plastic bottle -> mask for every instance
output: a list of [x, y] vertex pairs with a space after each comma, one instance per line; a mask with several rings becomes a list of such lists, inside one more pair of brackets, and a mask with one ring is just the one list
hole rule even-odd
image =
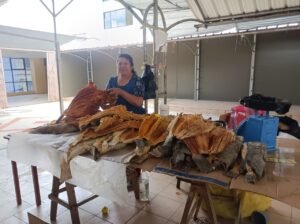
[[139, 183], [139, 191], [140, 201], [149, 201], [149, 176], [148, 172], [142, 172], [140, 176]]

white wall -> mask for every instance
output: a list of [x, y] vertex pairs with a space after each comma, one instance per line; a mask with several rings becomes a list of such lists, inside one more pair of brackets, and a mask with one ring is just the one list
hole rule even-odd
[[[168, 66], [167, 71], [168, 97], [174, 98], [178, 98], [193, 99], [194, 77], [194, 56], [190, 49], [195, 49], [195, 41], [188, 41], [184, 43], [180, 42], [172, 44], [169, 44], [168, 49], [167, 62]], [[110, 77], [116, 75], [116, 60], [113, 59], [105, 55], [106, 54], [110, 55], [116, 59], [121, 49], [112, 49], [110, 50], [103, 50], [105, 54], [98, 52], [93, 51], [93, 59], [94, 81], [97, 84], [98, 88], [104, 89]], [[141, 75], [143, 71], [142, 69], [143, 61], [143, 51], [142, 47], [136, 47], [121, 48], [122, 53], [129, 53], [133, 57], [134, 61], [134, 66], [137, 73]], [[147, 45], [148, 57], [148, 63], [151, 63], [152, 57], [152, 45]], [[163, 75], [162, 72], [159, 76], [160, 93], [163, 89]]]
[[61, 77], [62, 77], [63, 91], [63, 96], [66, 97], [71, 97], [75, 95], [83, 86], [87, 84], [88, 80], [87, 78], [87, 74], [86, 63], [75, 57], [70, 55], [62, 54], [61, 68], [62, 72]]

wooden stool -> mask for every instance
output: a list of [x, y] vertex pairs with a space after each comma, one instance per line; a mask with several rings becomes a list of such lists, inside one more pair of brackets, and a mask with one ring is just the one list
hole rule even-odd
[[[208, 186], [208, 184], [204, 182], [191, 182], [191, 186], [190, 189], [186, 203], [184, 210], [184, 211], [180, 224], [185, 224], [193, 217], [194, 220], [197, 220], [199, 210], [203, 200], [205, 204], [206, 202], [208, 216], [211, 223], [216, 224], [217, 224], [217, 217], [213, 207], [211, 195]], [[194, 199], [195, 201], [193, 205], [193, 203]]]
[[[58, 204], [59, 204], [65, 207], [70, 210], [71, 218], [73, 224], [80, 224], [80, 220], [79, 216], [78, 207], [98, 197], [97, 195], [94, 195], [82, 201], [77, 203], [75, 192], [75, 188], [76, 186], [69, 183], [65, 182], [66, 187], [60, 188], [59, 189], [60, 185], [64, 182], [60, 182], [59, 178], [53, 176], [52, 189], [51, 194], [49, 194], [49, 198], [51, 201], [50, 217], [51, 221], [55, 221], [57, 216], [57, 208]], [[63, 191], [67, 191], [68, 202], [65, 201], [59, 198], [59, 193], [65, 192]]]
[[28, 220], [29, 224], [48, 224], [50, 223], [46, 222], [43, 220], [35, 216], [28, 212], [27, 214], [28, 216]]
[[[212, 201], [213, 198], [217, 198], [223, 200], [228, 200], [233, 201], [237, 204], [237, 209], [236, 213], [237, 215], [235, 219], [235, 224], [237, 224], [241, 223], [241, 212], [240, 201], [237, 194], [234, 195], [234, 197], [228, 196], [223, 196], [215, 195], [211, 194], [211, 193], [208, 186], [210, 184], [203, 182], [196, 182], [178, 177], [176, 177], [177, 181], [177, 185], [176, 186], [179, 190], [181, 181], [183, 181], [191, 184], [190, 190], [188, 196], [181, 222], [180, 224], [184, 224], [188, 222], [192, 217], [193, 214], [193, 219], [196, 221], [198, 218], [198, 214], [201, 207], [202, 202], [203, 200], [206, 204], [208, 215], [209, 218], [213, 224], [217, 224], [217, 218]], [[194, 205], [192, 206], [194, 199], [195, 199]]]

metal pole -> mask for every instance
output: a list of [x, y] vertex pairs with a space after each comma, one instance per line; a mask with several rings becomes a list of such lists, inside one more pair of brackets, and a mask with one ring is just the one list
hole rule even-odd
[[164, 77], [163, 75], [164, 79], [164, 103], [166, 106], [167, 102], [167, 52], [162, 53], [164, 54], [163, 57], [163, 62], [164, 68], [163, 66]]
[[[146, 43], [147, 38], [146, 27], [146, 22], [144, 19], [143, 24], [143, 61], [144, 67], [147, 63], [147, 43], [146, 45], [147, 41]], [[148, 112], [148, 100], [144, 100], [144, 104], [146, 112], [147, 114]]]
[[[154, 5], [154, 9], [153, 7], [154, 13], [154, 20], [153, 37], [153, 62], [154, 70], [155, 82], [156, 82], [158, 87], [159, 87], [158, 82], [158, 56], [156, 50], [156, 32], [158, 25], [158, 1], [156, 0], [153, 1]], [[158, 109], [159, 95], [158, 97], [159, 92], [157, 89], [156, 93], [156, 97], [154, 101], [154, 113], [158, 113]]]
[[251, 59], [250, 76], [249, 91], [249, 95], [252, 95], [254, 91], [254, 78], [255, 66], [255, 62], [256, 46], [256, 39], [257, 37], [255, 33], [253, 36], [253, 42], [251, 50]]
[[87, 82], [89, 83], [91, 79], [90, 80], [89, 67], [89, 63], [87, 59], [86, 63], [87, 71]]
[[194, 57], [194, 61], [195, 59], [194, 64], [194, 100], [197, 101], [197, 52]]
[[60, 46], [57, 37], [56, 19], [55, 8], [55, 2], [56, 1], [52, 0], [52, 8], [54, 28], [54, 37], [56, 52], [56, 66], [57, 70], [58, 84], [59, 97], [60, 107], [60, 111], [62, 115], [64, 111], [63, 99], [63, 95], [62, 97], [63, 92], [61, 80], [60, 74], [61, 76], [61, 67], [60, 63], [61, 59], [60, 50]]
[[195, 78], [194, 91], [195, 89], [194, 95], [194, 99], [195, 101], [199, 100], [199, 82], [200, 76], [199, 78], [200, 74], [200, 40], [197, 40], [196, 48], [197, 46], [195, 57]]
[[74, 1], [72, 0], [70, 0], [56, 15], [55, 10], [55, 4], [54, 0], [52, 0], [52, 11], [50, 10], [43, 0], [40, 0], [40, 1], [51, 15], [52, 15], [53, 19], [54, 27], [54, 38], [56, 54], [56, 64], [58, 80], [58, 89], [59, 93], [60, 111], [62, 115], [64, 111], [63, 98], [62, 96], [63, 92], [61, 80], [60, 74], [61, 76], [61, 69], [60, 60], [61, 62], [60, 46], [57, 37], [56, 20], [56, 16], [57, 16], [68, 6]]
[[91, 80], [89, 80], [93, 82], [94, 80], [93, 66], [92, 51], [88, 52], [90, 53], [90, 67], [91, 77], [90, 75]]

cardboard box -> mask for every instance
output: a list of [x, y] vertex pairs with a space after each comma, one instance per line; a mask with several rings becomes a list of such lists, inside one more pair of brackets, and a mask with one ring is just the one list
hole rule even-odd
[[236, 179], [232, 179], [230, 187], [232, 189], [236, 189], [253, 192], [264, 195], [283, 202], [288, 204], [294, 207], [300, 208], [300, 141], [295, 139], [278, 139], [278, 144], [280, 147], [279, 154], [277, 151], [277, 157], [290, 160], [294, 160], [294, 163], [287, 161], [282, 163], [276, 162], [267, 162], [265, 177], [255, 184], [250, 184], [246, 182], [244, 176], [241, 176]]
[[194, 171], [187, 173], [170, 169], [170, 165], [168, 160], [154, 159], [150, 159], [138, 166], [144, 170], [153, 171], [171, 175], [179, 176], [194, 181], [200, 181], [219, 185], [226, 188], [242, 190], [252, 192], [270, 197], [288, 204], [296, 208], [300, 208], [300, 141], [295, 139], [278, 139], [277, 145], [281, 147], [281, 150], [277, 152], [277, 157], [283, 161], [288, 160], [287, 162], [279, 163], [267, 162], [265, 177], [255, 184], [247, 183], [244, 176], [240, 176], [236, 179], [232, 179], [224, 175], [222, 171], [216, 171], [206, 174]]

